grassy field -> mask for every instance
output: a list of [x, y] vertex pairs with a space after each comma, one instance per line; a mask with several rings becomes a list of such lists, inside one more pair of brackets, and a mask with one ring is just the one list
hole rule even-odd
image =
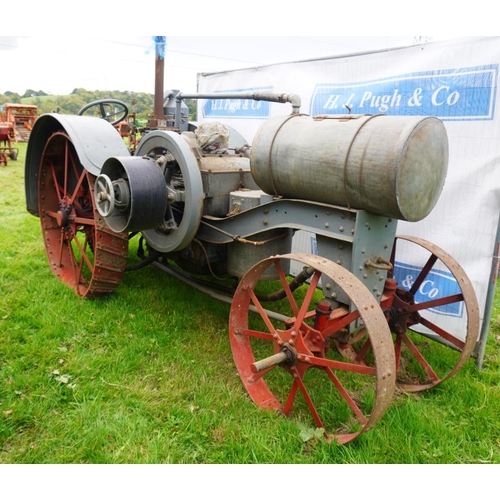
[[434, 389], [418, 395], [398, 393], [390, 409], [374, 428], [346, 447], [328, 443], [317, 437], [305, 438], [299, 422], [257, 408], [246, 394], [235, 368], [228, 339], [229, 305], [216, 301], [152, 267], [126, 274], [116, 293], [99, 300], [82, 300], [51, 275], [42, 242], [39, 219], [26, 213], [24, 195], [24, 159], [26, 144], [20, 144], [20, 158], [0, 168], [0, 463], [148, 463], [190, 463], [335, 464], [500, 463], [500, 297], [498, 286], [483, 369], [479, 371], [472, 359], [459, 374]]

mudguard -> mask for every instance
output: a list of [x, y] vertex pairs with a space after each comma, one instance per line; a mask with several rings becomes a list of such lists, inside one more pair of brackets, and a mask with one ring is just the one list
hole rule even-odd
[[28, 144], [25, 167], [25, 190], [27, 211], [38, 217], [38, 176], [41, 158], [47, 141], [52, 134], [59, 131], [64, 131], [70, 138], [74, 146], [80, 162], [85, 169], [95, 176], [99, 175], [102, 166], [109, 157], [118, 156], [130, 156], [128, 149], [116, 129], [104, 119], [91, 117], [54, 114], [41, 115], [36, 121], [31, 132]]

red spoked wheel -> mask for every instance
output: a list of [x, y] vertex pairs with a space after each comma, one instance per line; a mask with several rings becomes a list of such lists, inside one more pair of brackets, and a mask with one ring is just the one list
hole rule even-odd
[[[398, 236], [395, 241], [391, 259], [393, 266], [392, 276], [398, 284], [392, 305], [387, 311], [388, 321], [395, 338], [395, 350], [398, 373], [397, 383], [400, 388], [409, 392], [421, 391], [435, 386], [457, 373], [470, 357], [476, 344], [480, 327], [478, 302], [471, 282], [457, 261], [437, 246], [420, 238], [407, 236]], [[416, 264], [404, 264], [410, 260]]]
[[[291, 254], [265, 259], [248, 271], [242, 279], [233, 298], [230, 315], [230, 339], [234, 360], [242, 381], [252, 400], [260, 407], [283, 412], [287, 416], [295, 416], [305, 424], [325, 429], [326, 438], [344, 444], [353, 440], [370, 428], [382, 417], [392, 400], [395, 386], [395, 363], [393, 343], [386, 319], [379, 305], [365, 286], [351, 273], [338, 265], [321, 257], [307, 254]], [[325, 299], [318, 286], [323, 277], [345, 291], [351, 302], [350, 306], [340, 306]], [[346, 344], [347, 338], [362, 338], [363, 345], [370, 344], [370, 353], [361, 361], [346, 358], [340, 347]], [[311, 277], [309, 282], [294, 290], [287, 275], [290, 261], [295, 261], [307, 268]], [[272, 282], [260, 281], [261, 276], [271, 266], [275, 267], [281, 279]], [[269, 305], [274, 311], [264, 308], [264, 299], [278, 296], [285, 298]]]
[[109, 229], [96, 209], [94, 198], [94, 185], [95, 177], [83, 168], [71, 140], [67, 134], [61, 131], [55, 133], [47, 140], [41, 157], [38, 184], [39, 211], [45, 248], [51, 269], [62, 282], [73, 288], [78, 295], [89, 298], [113, 292], [119, 284], [127, 262], [128, 246], [128, 235], [115, 233]]

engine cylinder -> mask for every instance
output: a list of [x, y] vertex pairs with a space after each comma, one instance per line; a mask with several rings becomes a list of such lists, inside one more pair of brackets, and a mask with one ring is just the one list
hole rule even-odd
[[326, 203], [364, 210], [374, 214], [410, 221], [417, 221], [426, 217], [437, 202], [446, 177], [448, 161], [448, 140], [445, 127], [439, 119], [431, 117], [406, 117], [379, 115], [351, 115], [310, 117], [305, 115], [290, 115], [271, 118], [260, 127], [253, 141], [251, 153], [251, 169], [253, 177], [261, 189], [270, 194]]

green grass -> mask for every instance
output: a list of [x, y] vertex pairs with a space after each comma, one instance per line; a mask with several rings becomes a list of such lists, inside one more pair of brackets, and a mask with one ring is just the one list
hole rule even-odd
[[24, 175], [25, 144], [20, 144], [20, 158], [0, 168], [0, 463], [338, 463], [500, 463], [500, 295], [497, 291], [483, 369], [479, 372], [472, 360], [454, 377], [434, 389], [418, 395], [398, 393], [386, 414], [374, 428], [349, 445], [339, 446], [317, 438], [303, 440], [300, 422], [257, 408], [246, 393], [236, 371], [228, 339], [229, 306], [208, 297], [152, 267], [126, 274], [116, 293], [98, 300], [82, 300], [55, 278], [49, 268], [42, 243], [39, 219], [25, 212]]

